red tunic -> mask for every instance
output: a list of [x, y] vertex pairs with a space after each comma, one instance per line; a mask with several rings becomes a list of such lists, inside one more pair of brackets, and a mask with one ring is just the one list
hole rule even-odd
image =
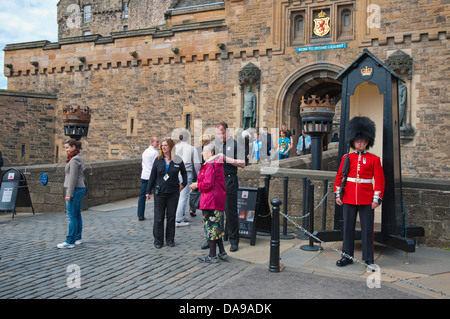
[[[379, 157], [365, 151], [363, 152], [354, 152], [343, 156], [336, 178], [334, 188], [334, 192], [338, 195], [341, 190], [341, 183], [343, 176], [341, 172], [345, 156], [349, 156], [350, 162], [348, 177], [347, 181], [345, 185], [345, 189], [342, 201], [347, 204], [356, 205], [371, 205], [372, 201], [378, 198], [383, 199], [385, 184], [384, 174]], [[367, 180], [372, 180], [373, 177], [375, 181], [375, 185]], [[349, 179], [356, 179], [352, 181], [348, 180]]]

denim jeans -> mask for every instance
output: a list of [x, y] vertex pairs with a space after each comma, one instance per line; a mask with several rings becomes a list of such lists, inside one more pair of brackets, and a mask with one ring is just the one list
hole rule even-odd
[[141, 192], [138, 200], [137, 217], [140, 218], [140, 217], [144, 218], [145, 213], [146, 199], [146, 191], [148, 183], [148, 180], [141, 179]]
[[285, 154], [283, 154], [279, 153], [279, 159], [284, 159], [289, 158], [289, 153]]
[[68, 234], [66, 238], [66, 243], [70, 244], [74, 244], [76, 240], [81, 239], [82, 229], [81, 204], [81, 200], [85, 193], [85, 188], [75, 188], [73, 196], [70, 201], [66, 201], [66, 210], [69, 224], [68, 227]]
[[176, 214], [176, 221], [179, 222], [183, 220], [183, 217], [185, 213], [188, 200], [190, 191], [189, 187], [192, 183], [193, 179], [193, 174], [190, 170], [187, 173], [187, 184], [180, 193], [180, 196], [178, 202]]

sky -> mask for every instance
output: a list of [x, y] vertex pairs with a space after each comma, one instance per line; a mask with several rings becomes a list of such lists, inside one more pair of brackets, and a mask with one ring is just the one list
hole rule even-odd
[[60, 0], [0, 0], [0, 89], [7, 89], [7, 79], [4, 75], [4, 48], [6, 44], [20, 43], [25, 42], [45, 40], [52, 42], [58, 42], [57, 11], [57, 4]]

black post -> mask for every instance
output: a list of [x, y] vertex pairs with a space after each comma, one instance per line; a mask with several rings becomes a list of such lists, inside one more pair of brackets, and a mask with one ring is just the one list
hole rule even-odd
[[[269, 202], [269, 191], [270, 185], [271, 175], [266, 175], [264, 179], [264, 183], [265, 195], [266, 196], [265, 201], [267, 201], [268, 204]], [[270, 236], [270, 232], [257, 231], [257, 235], [262, 236]]]
[[[314, 186], [311, 182], [310, 188], [309, 199], [308, 205], [309, 204], [310, 217], [309, 224], [309, 232], [312, 234], [314, 231], [314, 215], [315, 217], [314, 210]], [[310, 237], [309, 242], [309, 246], [312, 247], [313, 245], [312, 237]]]
[[[307, 216], [307, 204], [308, 190], [309, 186], [308, 185], [310, 181], [305, 177], [303, 178], [302, 179], [302, 204], [303, 216]], [[302, 239], [308, 239], [308, 236], [301, 230], [300, 229], [297, 233], [297, 238]], [[307, 220], [308, 222], [308, 217], [304, 217], [302, 221], [302, 227], [306, 230], [308, 226]]]
[[273, 207], [272, 212], [272, 221], [271, 236], [270, 259], [269, 272], [280, 272], [280, 244], [279, 221], [279, 214], [281, 202], [279, 199], [272, 199], [271, 203]]
[[270, 185], [271, 175], [266, 175], [264, 179], [264, 185], [266, 193], [266, 199], [268, 202], [269, 195], [269, 191]]
[[292, 235], [287, 235], [287, 219], [288, 218], [284, 217], [288, 215], [288, 182], [289, 178], [286, 176], [285, 176], [283, 181], [284, 191], [284, 199], [283, 212], [285, 216], [283, 216], [283, 224], [282, 235], [280, 235], [280, 238], [283, 239], [293, 239], [296, 237]]
[[[326, 230], [326, 224], [327, 206], [327, 199], [324, 199], [323, 205], [322, 208], [322, 230]], [[325, 179], [323, 181], [323, 197], [325, 197], [327, 193], [328, 189], [328, 181], [329, 180]]]
[[[309, 187], [308, 202], [308, 209], [310, 213], [309, 218], [309, 225], [308, 229], [309, 233], [313, 234], [314, 232], [314, 185], [311, 183]], [[302, 250], [309, 251], [318, 251], [322, 248], [318, 246], [314, 246], [313, 239], [310, 235], [309, 241], [309, 245], [304, 245], [300, 247]]]
[[322, 152], [322, 148], [323, 142], [322, 144], [323, 138], [323, 133], [310, 133], [311, 137], [311, 152], [312, 170], [321, 170]]

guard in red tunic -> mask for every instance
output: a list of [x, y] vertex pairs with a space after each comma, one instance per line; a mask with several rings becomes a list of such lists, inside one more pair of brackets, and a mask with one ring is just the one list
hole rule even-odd
[[354, 254], [354, 240], [356, 219], [358, 210], [360, 215], [362, 247], [362, 258], [368, 265], [373, 264], [374, 258], [374, 209], [381, 204], [384, 192], [385, 183], [383, 171], [379, 157], [366, 151], [374, 145], [375, 135], [375, 123], [367, 117], [354, 117], [349, 123], [347, 127], [347, 143], [356, 151], [343, 156], [336, 178], [334, 189], [337, 205], [343, 205], [344, 228], [343, 231], [343, 257], [335, 263], [340, 267], [353, 263], [352, 258]]

